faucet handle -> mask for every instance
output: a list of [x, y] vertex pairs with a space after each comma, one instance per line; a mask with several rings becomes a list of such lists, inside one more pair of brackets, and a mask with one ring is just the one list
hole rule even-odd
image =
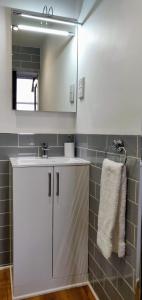
[[43, 142], [41, 145], [42, 152], [42, 156], [43, 158], [47, 158], [48, 156], [48, 150], [49, 152], [50, 148], [48, 148], [48, 143]]
[[41, 145], [42, 149], [48, 149], [48, 143], [43, 142], [42, 144], [41, 142]]

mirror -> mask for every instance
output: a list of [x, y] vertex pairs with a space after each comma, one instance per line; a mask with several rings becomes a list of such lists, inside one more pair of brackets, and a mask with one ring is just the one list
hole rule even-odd
[[77, 24], [65, 24], [61, 22], [57, 23], [56, 20], [50, 20], [43, 18], [43, 14], [37, 14], [29, 12], [25, 12], [18, 10], [12, 10], [12, 69], [13, 87], [12, 108], [18, 111], [22, 110], [29, 111], [42, 111], [65, 112], [76, 112], [77, 80]]

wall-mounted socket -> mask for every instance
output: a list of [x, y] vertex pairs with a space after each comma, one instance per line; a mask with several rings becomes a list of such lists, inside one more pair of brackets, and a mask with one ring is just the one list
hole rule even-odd
[[83, 98], [84, 100], [85, 94], [85, 77], [83, 77], [79, 80], [78, 87], [78, 98], [82, 100]]
[[75, 86], [73, 83], [71, 86], [70, 84], [69, 98], [70, 103], [74, 103], [75, 93]]

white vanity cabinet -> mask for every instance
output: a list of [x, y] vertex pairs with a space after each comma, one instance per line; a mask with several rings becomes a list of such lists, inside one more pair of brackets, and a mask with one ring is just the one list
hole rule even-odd
[[82, 161], [82, 164], [74, 165], [65, 164], [61, 165], [16, 165], [13, 158], [12, 163], [13, 193], [13, 290], [14, 298], [17, 299], [35, 294], [40, 294], [69, 285], [80, 283], [87, 281], [88, 255], [88, 214], [89, 174], [89, 166]]
[[83, 274], [86, 272], [87, 268], [88, 242], [87, 238], [88, 234], [88, 167], [84, 166], [68, 166], [64, 167], [55, 167], [54, 172], [54, 183], [55, 181], [54, 189], [54, 208], [53, 231], [53, 276], [56, 278], [64, 277], [66, 276]]
[[[13, 168], [13, 285], [14, 295], [20, 295], [26, 293], [30, 293], [38, 290], [41, 291], [46, 289], [47, 280], [52, 278], [52, 216], [53, 194], [49, 197], [49, 174], [53, 177], [53, 167], [32, 167], [24, 168], [20, 168]], [[53, 188], [53, 182], [52, 184], [52, 190]]]

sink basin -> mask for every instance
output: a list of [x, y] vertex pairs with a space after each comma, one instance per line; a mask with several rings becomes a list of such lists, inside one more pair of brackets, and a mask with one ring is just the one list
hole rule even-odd
[[85, 165], [90, 163], [90, 162], [80, 158], [76, 158], [58, 157], [51, 157], [47, 158], [35, 157], [13, 157], [15, 158], [10, 158], [10, 161], [13, 167], [20, 167], [37, 166], [54, 166], [71, 165]]

